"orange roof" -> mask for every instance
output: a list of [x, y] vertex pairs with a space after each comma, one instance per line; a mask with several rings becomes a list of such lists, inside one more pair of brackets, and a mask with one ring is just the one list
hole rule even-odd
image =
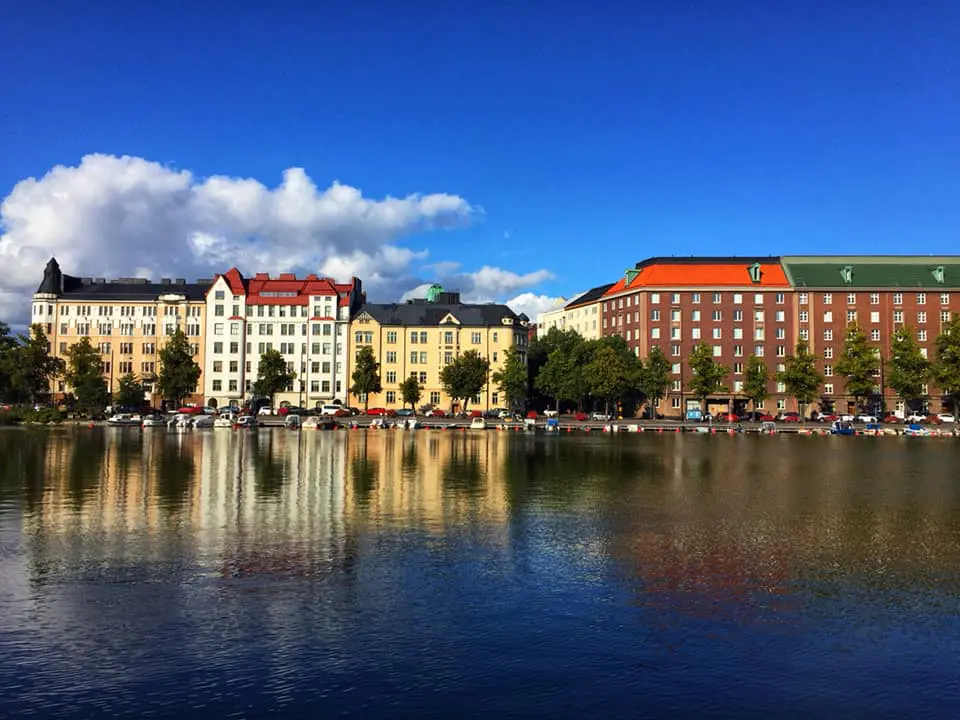
[[604, 295], [611, 295], [628, 290], [635, 290], [651, 287], [755, 287], [767, 288], [780, 287], [789, 288], [790, 285], [780, 263], [760, 263], [760, 281], [755, 283], [750, 279], [749, 269], [752, 263], [725, 262], [716, 263], [706, 262], [652, 263], [642, 268], [628, 287], [624, 276]]

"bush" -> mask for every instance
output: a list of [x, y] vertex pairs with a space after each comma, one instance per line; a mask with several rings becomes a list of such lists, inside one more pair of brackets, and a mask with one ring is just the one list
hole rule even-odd
[[44, 424], [61, 422], [65, 416], [63, 412], [54, 408], [42, 408], [36, 411], [31, 408], [16, 407], [12, 407], [8, 410], [0, 411], [0, 426], [7, 426], [25, 423], [35, 423]]

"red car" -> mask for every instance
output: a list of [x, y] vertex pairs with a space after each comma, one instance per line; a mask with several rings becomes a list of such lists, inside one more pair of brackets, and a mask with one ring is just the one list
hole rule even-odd
[[800, 418], [799, 413], [795, 412], [787, 412], [782, 414], [781, 420], [784, 422], [799, 422]]
[[190, 414], [188, 415], [197, 414], [203, 414], [203, 408], [196, 406], [185, 406], [177, 410], [177, 413], [182, 414]]
[[588, 415], [586, 413], [582, 412], [577, 412], [574, 416], [574, 420], [581, 422], [585, 421], [588, 419]]
[[734, 423], [739, 422], [740, 418], [734, 413], [728, 412], [721, 412], [716, 417], [716, 421], [721, 422]]
[[529, 419], [537, 419], [538, 415], [537, 411], [533, 410], [529, 410], [526, 416]]
[[380, 407], [376, 407], [372, 408], [368, 408], [366, 411], [366, 415], [371, 416], [391, 416], [395, 414], [394, 411], [390, 410]]
[[446, 413], [442, 409], [438, 408], [434, 408], [426, 413], [426, 416], [431, 417], [436, 417], [441, 418], [446, 417]]

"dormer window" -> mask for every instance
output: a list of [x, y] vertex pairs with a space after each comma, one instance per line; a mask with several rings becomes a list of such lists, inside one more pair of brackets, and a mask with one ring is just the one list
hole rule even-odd
[[840, 272], [842, 280], [845, 284], [849, 284], [852, 282], [853, 272], [853, 266], [848, 265], [841, 268]]
[[944, 266], [940, 265], [933, 268], [931, 272], [936, 283], [942, 285], [945, 281], [945, 270]]
[[759, 263], [755, 263], [748, 267], [748, 271], [750, 278], [751, 282], [755, 283], [759, 283], [761, 280], [761, 267]]

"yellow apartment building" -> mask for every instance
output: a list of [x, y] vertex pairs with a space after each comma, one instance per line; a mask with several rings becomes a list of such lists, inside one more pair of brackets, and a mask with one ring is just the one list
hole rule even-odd
[[[52, 355], [65, 360], [68, 348], [85, 336], [100, 352], [104, 376], [111, 394], [117, 389], [119, 379], [128, 372], [138, 376], [145, 384], [147, 400], [157, 406], [161, 399], [154, 389], [159, 369], [159, 351], [178, 327], [186, 334], [195, 360], [202, 370], [204, 363], [205, 292], [211, 280], [188, 283], [183, 279], [166, 279], [156, 282], [141, 278], [123, 278], [112, 280], [76, 277], [62, 273], [56, 259], [51, 259], [46, 266], [42, 283], [33, 297], [31, 323], [41, 325], [47, 334]], [[195, 394], [187, 402], [203, 403], [203, 379], [201, 375]], [[51, 389], [56, 397], [70, 390], [61, 379]]]
[[[348, 380], [351, 384], [355, 360], [361, 347], [370, 346], [380, 366], [382, 392], [368, 397], [368, 407], [403, 408], [400, 385], [409, 375], [416, 375], [422, 388], [421, 404], [430, 404], [445, 410], [455, 409], [453, 401], [444, 391], [440, 379], [441, 370], [460, 354], [474, 349], [490, 361], [490, 375], [481, 393], [468, 404], [468, 408], [486, 410], [506, 404], [490, 376], [503, 365], [507, 349], [515, 346], [526, 356], [529, 318], [522, 314], [518, 315], [505, 305], [462, 303], [458, 292], [445, 292], [435, 284], [424, 299], [410, 300], [404, 303], [363, 305], [351, 321]], [[362, 405], [365, 399], [350, 395], [350, 404]]]

